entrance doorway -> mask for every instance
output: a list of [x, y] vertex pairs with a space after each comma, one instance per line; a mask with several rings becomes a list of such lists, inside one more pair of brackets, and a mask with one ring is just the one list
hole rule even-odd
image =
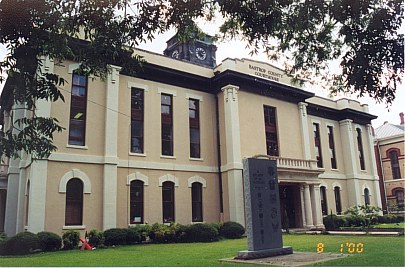
[[301, 219], [300, 198], [300, 189], [298, 185], [279, 185], [280, 205], [280, 209], [282, 226], [284, 230], [288, 225], [288, 228], [297, 228], [302, 227]]

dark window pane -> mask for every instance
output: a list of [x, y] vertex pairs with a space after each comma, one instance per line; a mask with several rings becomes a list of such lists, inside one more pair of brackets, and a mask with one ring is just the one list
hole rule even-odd
[[83, 198], [83, 184], [81, 180], [76, 178], [73, 178], [68, 181], [66, 188], [66, 197], [65, 220], [65, 225], [82, 225]]
[[85, 145], [85, 131], [86, 121], [87, 99], [87, 78], [73, 73], [72, 82], [71, 102], [70, 111], [69, 139], [68, 143], [72, 145]]
[[266, 141], [267, 155], [274, 156], [279, 156], [278, 139], [277, 133], [276, 118], [276, 108], [267, 106], [264, 106], [264, 111], [265, 131]]
[[202, 204], [202, 184], [197, 182], [196, 182], [192, 184], [192, 221], [195, 222], [201, 222], [203, 221]]
[[323, 215], [327, 215], [328, 213], [327, 203], [326, 192], [326, 187], [322, 186], [320, 187], [321, 201], [321, 205], [322, 213]]
[[174, 212], [174, 183], [170, 182], [164, 182], [162, 185], [162, 198], [163, 218], [163, 222], [166, 223], [173, 222], [175, 221]]
[[144, 207], [143, 194], [144, 185], [143, 181], [135, 180], [131, 182], [130, 189], [130, 223], [143, 223], [143, 211]]
[[334, 190], [335, 197], [335, 201], [336, 207], [337, 215], [341, 215], [342, 210], [341, 206], [340, 189], [339, 187], [335, 187]]

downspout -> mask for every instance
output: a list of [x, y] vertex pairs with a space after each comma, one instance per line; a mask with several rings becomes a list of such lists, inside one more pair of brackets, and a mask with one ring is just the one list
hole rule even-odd
[[218, 168], [219, 188], [220, 208], [220, 222], [223, 222], [223, 185], [222, 180], [221, 161], [221, 154], [220, 135], [219, 112], [218, 96], [216, 93], [215, 97], [216, 101], [215, 103], [216, 111], [216, 117], [217, 137], [217, 150]]
[[[377, 147], [379, 162], [381, 173], [382, 182], [383, 186], [383, 190], [385, 202], [385, 207], [388, 215], [388, 204], [386, 188], [385, 183], [385, 179], [383, 167], [380, 148], [380, 143], [381, 142], [377, 141]], [[383, 209], [384, 211], [384, 208]]]

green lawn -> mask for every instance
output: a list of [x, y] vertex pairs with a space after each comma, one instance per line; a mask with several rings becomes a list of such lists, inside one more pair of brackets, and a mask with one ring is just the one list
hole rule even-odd
[[371, 227], [378, 228], [405, 228], [405, 222], [400, 222], [402, 223], [390, 223], [374, 225]]
[[[236, 240], [224, 240], [213, 243], [171, 244], [155, 244], [126, 246], [90, 251], [81, 251], [77, 250], [48, 253], [39, 253], [28, 256], [18, 257], [0, 257], [0, 266], [23, 266], [27, 267], [40, 266], [122, 266], [248, 266], [243, 264], [220, 262], [219, 259], [234, 257], [236, 252], [247, 248], [247, 239], [238, 239]], [[404, 247], [405, 241], [403, 236], [399, 237], [348, 236], [283, 234], [284, 245], [291, 245], [294, 251], [309, 252], [316, 252], [318, 243], [324, 243], [324, 252], [340, 253], [340, 245], [348, 243], [364, 243], [363, 253], [352, 253], [349, 257], [322, 263], [318, 266], [404, 266]], [[347, 253], [346, 247], [343, 253]]]

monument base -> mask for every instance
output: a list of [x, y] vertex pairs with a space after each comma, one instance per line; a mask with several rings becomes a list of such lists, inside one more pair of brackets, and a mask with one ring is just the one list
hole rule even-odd
[[291, 246], [283, 246], [282, 248], [268, 249], [253, 251], [246, 250], [244, 251], [238, 251], [238, 256], [234, 258], [236, 259], [241, 259], [246, 260], [263, 258], [281, 255], [293, 254], [293, 250]]

